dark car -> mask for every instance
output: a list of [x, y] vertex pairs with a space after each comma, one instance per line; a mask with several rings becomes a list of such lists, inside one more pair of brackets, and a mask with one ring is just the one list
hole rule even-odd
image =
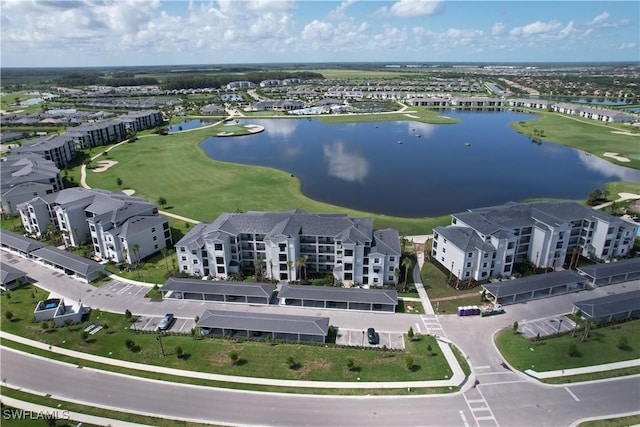
[[160, 330], [165, 330], [169, 329], [172, 325], [172, 324], [175, 319], [173, 314], [169, 313], [162, 318], [158, 326], [159, 331]]
[[379, 340], [379, 336], [377, 333], [374, 328], [368, 328], [367, 333], [368, 340], [369, 344], [373, 345], [377, 344]]

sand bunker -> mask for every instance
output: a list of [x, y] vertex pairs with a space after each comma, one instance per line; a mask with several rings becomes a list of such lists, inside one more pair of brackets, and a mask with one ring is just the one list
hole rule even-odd
[[252, 124], [246, 125], [246, 127], [251, 133], [256, 133], [260, 132], [264, 130], [264, 127], [260, 125]]
[[126, 189], [122, 190], [123, 193], [129, 196], [131, 196], [135, 194], [135, 190], [133, 189]]
[[97, 167], [93, 169], [92, 168], [93, 172], [103, 172], [110, 168], [112, 166], [118, 163], [117, 161], [109, 160], [100, 160], [98, 161], [97, 162]]
[[619, 153], [609, 152], [607, 152], [602, 155], [605, 157], [609, 157], [614, 159], [620, 162], [630, 162], [630, 159], [627, 158], [619, 155]]

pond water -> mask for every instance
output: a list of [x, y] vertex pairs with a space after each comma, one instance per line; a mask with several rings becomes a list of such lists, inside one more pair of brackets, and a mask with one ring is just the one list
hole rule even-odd
[[211, 122], [205, 121], [198, 119], [191, 119], [193, 120], [188, 120], [180, 122], [168, 127], [168, 132], [173, 133], [188, 130], [195, 129], [206, 126], [211, 124]]
[[640, 171], [618, 166], [582, 151], [542, 141], [540, 145], [510, 128], [509, 123], [535, 118], [531, 114], [502, 111], [444, 111], [444, 115], [460, 119], [461, 123], [449, 125], [433, 125], [414, 122], [385, 122], [350, 124], [327, 124], [311, 119], [256, 119], [240, 121], [265, 126], [265, 132], [249, 136], [230, 138], [208, 137], [200, 145], [211, 158], [223, 161], [274, 167], [289, 172], [301, 180], [303, 194], [316, 200], [369, 212], [408, 217], [435, 216], [530, 198], [543, 197], [582, 199], [595, 188], [604, 188], [604, 182], [619, 180], [640, 182]]

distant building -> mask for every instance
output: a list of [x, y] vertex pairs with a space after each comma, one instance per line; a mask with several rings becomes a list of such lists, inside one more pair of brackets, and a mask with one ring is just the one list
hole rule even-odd
[[163, 124], [163, 120], [162, 113], [158, 110], [144, 110], [142, 111], [138, 111], [119, 116], [118, 120], [122, 121], [125, 125], [126, 130], [136, 132], [156, 127]]
[[574, 250], [583, 256], [605, 260], [627, 256], [632, 248], [638, 225], [631, 222], [573, 202], [536, 202], [523, 204], [511, 203], [494, 207], [475, 209], [452, 215], [452, 223], [448, 226], [435, 228], [431, 257], [458, 278], [479, 280], [512, 275], [515, 263], [527, 261], [539, 268], [560, 267], [572, 257]]
[[331, 272], [337, 280], [346, 284], [379, 286], [388, 283], [397, 284], [396, 270], [400, 264], [400, 248], [398, 231], [390, 229], [374, 230], [372, 218], [352, 218], [345, 215], [313, 214], [295, 210], [287, 212], [268, 212], [224, 213], [211, 224], [201, 223], [194, 227], [176, 245], [180, 270], [195, 276], [210, 276], [226, 278], [244, 268], [262, 268], [267, 278], [286, 282], [299, 280], [308, 272]]
[[89, 123], [78, 126], [67, 131], [66, 134], [72, 138], [75, 144], [76, 150], [87, 149], [121, 141], [126, 137], [127, 132], [125, 122], [117, 120], [108, 121]]
[[38, 155], [45, 159], [53, 162], [60, 169], [65, 168], [75, 156], [75, 144], [72, 137], [67, 132], [59, 135], [47, 136], [23, 141], [21, 146], [12, 148], [12, 154], [33, 153]]

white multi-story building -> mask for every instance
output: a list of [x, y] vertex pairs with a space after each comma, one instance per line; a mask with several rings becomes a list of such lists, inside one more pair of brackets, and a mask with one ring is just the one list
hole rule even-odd
[[67, 131], [66, 134], [72, 138], [75, 144], [76, 150], [86, 149], [98, 146], [121, 141], [126, 137], [126, 131], [125, 122], [118, 120], [89, 123], [78, 126]]
[[13, 148], [11, 152], [16, 154], [29, 153], [33, 153], [39, 155], [45, 159], [54, 162], [57, 168], [65, 168], [75, 156], [75, 145], [71, 136], [66, 133], [59, 134], [61, 135], [46, 136], [23, 141], [21, 146]]
[[512, 275], [515, 262], [527, 261], [539, 268], [551, 268], [560, 267], [569, 261], [575, 251], [584, 256], [604, 260], [627, 256], [632, 248], [637, 230], [637, 224], [573, 202], [535, 202], [523, 204], [511, 203], [500, 206], [470, 210], [452, 215], [452, 225], [434, 228], [432, 257], [458, 278], [478, 280]]
[[138, 111], [132, 112], [119, 116], [119, 120], [123, 122], [127, 131], [133, 131], [138, 132], [146, 129], [150, 129], [163, 124], [163, 120], [162, 113], [158, 110], [145, 110], [143, 111]]
[[268, 212], [224, 213], [211, 224], [201, 223], [196, 226], [175, 245], [181, 271], [197, 276], [209, 276], [226, 278], [244, 268], [261, 268], [267, 278], [285, 282], [300, 280], [307, 272], [332, 272], [336, 280], [345, 284], [380, 286], [384, 284], [397, 283], [396, 271], [399, 267], [401, 255], [398, 232], [392, 229], [374, 230], [372, 218], [352, 218], [345, 215], [315, 214], [295, 210], [287, 212]]
[[65, 246], [77, 247], [84, 243], [91, 242], [95, 256], [100, 259], [132, 263], [140, 260], [170, 245], [172, 240], [168, 219], [159, 216], [157, 207], [144, 199], [98, 189], [70, 188], [59, 192], [35, 198], [18, 206], [22, 222], [27, 232], [37, 236], [46, 235], [50, 229], [50, 225], [61, 232]]

